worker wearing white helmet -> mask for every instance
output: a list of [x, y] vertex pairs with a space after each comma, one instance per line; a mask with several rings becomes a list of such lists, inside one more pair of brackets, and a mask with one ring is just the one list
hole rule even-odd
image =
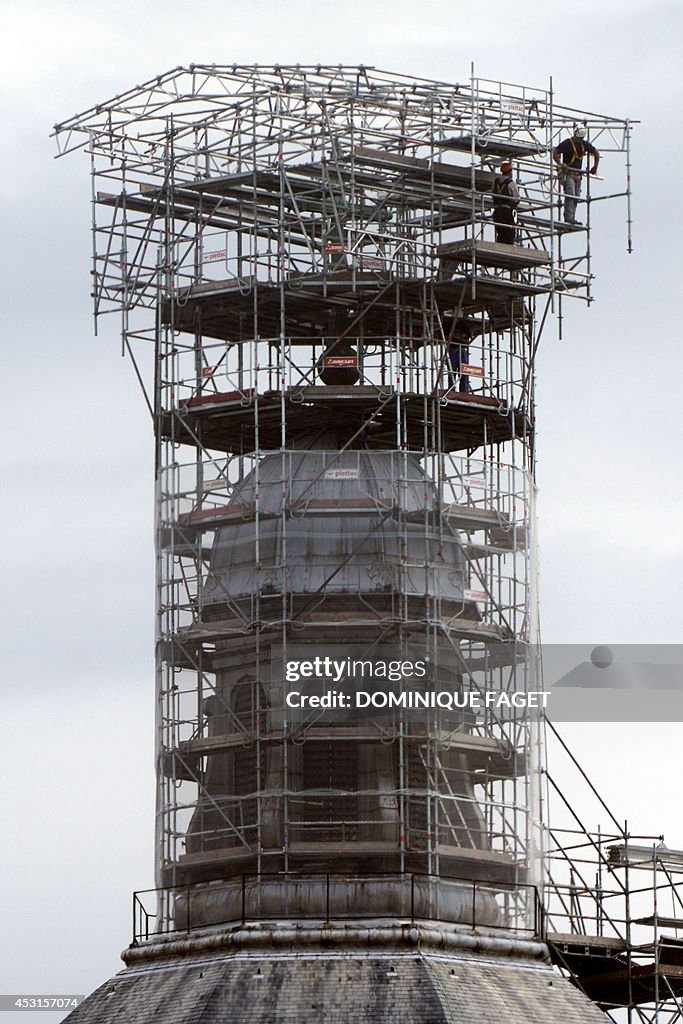
[[587, 131], [585, 125], [576, 125], [572, 136], [562, 141], [553, 151], [553, 157], [560, 170], [560, 183], [564, 191], [565, 198], [564, 209], [564, 221], [569, 224], [580, 224], [576, 219], [576, 209], [581, 190], [583, 170], [583, 158], [587, 155], [592, 156], [592, 166], [589, 173], [596, 174], [600, 158], [599, 151], [586, 139]]

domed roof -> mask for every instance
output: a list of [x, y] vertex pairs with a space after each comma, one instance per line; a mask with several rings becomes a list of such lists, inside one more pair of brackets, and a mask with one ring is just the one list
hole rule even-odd
[[397, 591], [404, 594], [439, 596], [462, 602], [465, 565], [459, 535], [436, 515], [425, 515], [436, 510], [436, 490], [425, 474], [416, 455], [402, 452], [316, 450], [267, 454], [234, 491], [230, 504], [243, 510], [245, 520], [221, 528], [216, 534], [204, 596], [205, 605], [259, 593], [301, 593], [347, 594]]
[[542, 959], [545, 948], [540, 942], [466, 933], [459, 939], [443, 926], [396, 927], [396, 942], [389, 947], [379, 928], [362, 930], [356, 925], [345, 925], [348, 934], [357, 936], [355, 947], [330, 949], [330, 937], [326, 933], [323, 946], [304, 943], [301, 930], [284, 923], [271, 929], [271, 945], [247, 930], [244, 950], [239, 947], [240, 930], [225, 935], [224, 948], [219, 948], [219, 936], [205, 932], [196, 939], [170, 935], [170, 950], [157, 939], [150, 950], [143, 945], [128, 950], [125, 957], [131, 966], [100, 987], [68, 1017], [72, 1024], [107, 1024], [124, 1021], [146, 1024], [172, 1020], [175, 1024], [269, 1024], [365, 1021], [369, 1024], [471, 1024], [482, 1021], [504, 1021], [508, 1024], [601, 1024], [606, 1019], [596, 1004]]

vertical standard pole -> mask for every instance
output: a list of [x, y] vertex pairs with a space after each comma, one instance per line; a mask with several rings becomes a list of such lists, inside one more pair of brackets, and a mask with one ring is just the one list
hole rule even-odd
[[654, 1019], [655, 1024], [659, 1021], [660, 1001], [660, 986], [659, 982], [660, 960], [657, 888], [657, 853], [653, 843], [652, 860], [653, 911], [653, 917], [654, 927], [653, 934], [654, 956], [654, 988], [655, 1010]]
[[[281, 568], [283, 580], [287, 580], [288, 564], [287, 505], [291, 498], [286, 449], [287, 441], [286, 369], [285, 365], [286, 349], [286, 300], [285, 279], [286, 273], [285, 254], [286, 250], [285, 215], [286, 169], [284, 147], [284, 123], [283, 100], [278, 96], [276, 109], [278, 115], [279, 141], [278, 164], [279, 210], [277, 276], [279, 303], [278, 381], [280, 396], [281, 429], [280, 436], [280, 474], [282, 494], [281, 519]], [[281, 779], [282, 822], [285, 870], [289, 871], [289, 840], [291, 833], [289, 819], [290, 807], [288, 795], [289, 761], [289, 744], [285, 738], [288, 730], [286, 706], [283, 700], [283, 727]], [[281, 600], [281, 645], [283, 660], [285, 659], [288, 640], [287, 622], [289, 617], [287, 585], [283, 585]]]
[[97, 198], [95, 185], [97, 172], [95, 163], [94, 140], [94, 133], [90, 132], [89, 140], [91, 163], [91, 220], [92, 242], [92, 290], [93, 304], [94, 334], [97, 338], [98, 331], [99, 294], [97, 256], [97, 219], [96, 204]]
[[627, 1014], [628, 1024], [632, 1024], [633, 1016], [633, 980], [632, 971], [633, 967], [631, 945], [631, 916], [630, 905], [629, 842], [628, 821], [624, 825], [623, 840], [624, 838], [625, 866], [624, 893], [625, 901], [625, 931], [627, 946], [627, 975], [628, 979], [627, 992], [628, 1001]]
[[191, 930], [191, 896], [192, 892], [190, 883], [186, 884], [187, 904], [187, 928], [188, 934]]
[[590, 154], [587, 154], [587, 160], [585, 176], [586, 182], [586, 216], [585, 220], [586, 226], [586, 298], [589, 305], [593, 301], [591, 283], [592, 278], [591, 269], [592, 263], [591, 240], [591, 208], [592, 204], [591, 195], [591, 175], [589, 165], [589, 160]]
[[328, 872], [326, 875], [326, 924], [330, 924], [330, 876]]
[[473, 882], [472, 887], [472, 930], [475, 930], [476, 926], [476, 897], [477, 891], [476, 882]]
[[[561, 260], [561, 248], [559, 236], [556, 245], [555, 234], [555, 174], [553, 154], [554, 142], [554, 96], [553, 77], [549, 76], [549, 127], [548, 131], [549, 155], [550, 199], [551, 243], [551, 311], [554, 315], [556, 308], [555, 299], [557, 274], [558, 266]], [[557, 300], [558, 324], [558, 340], [562, 340], [562, 298], [560, 294]]]
[[631, 132], [630, 121], [626, 120], [625, 124], [626, 158], [626, 188], [627, 210], [627, 251], [630, 255], [633, 251], [632, 238], [632, 220], [631, 197], [631, 157], [630, 153], [631, 137]]
[[246, 920], [246, 896], [245, 877], [244, 872], [241, 877], [241, 920], [243, 926]]
[[596, 931], [598, 936], [603, 935], [603, 917], [604, 909], [602, 872], [603, 864], [601, 827], [598, 825], [598, 868], [596, 882], [597, 891], [596, 900], [596, 912], [597, 924]]
[[471, 293], [472, 301], [476, 300], [476, 277], [477, 273], [475, 239], [476, 205], [476, 171], [475, 167], [476, 149], [476, 132], [478, 132], [479, 105], [478, 100], [478, 91], [475, 99], [475, 66], [473, 60], [471, 66], [471, 137], [470, 141], [471, 171], [470, 181], [471, 195], [471, 233], [472, 253], [471, 257], [472, 275]]

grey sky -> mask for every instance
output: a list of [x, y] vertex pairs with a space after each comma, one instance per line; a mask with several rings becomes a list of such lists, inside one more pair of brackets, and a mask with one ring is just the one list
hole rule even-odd
[[[117, 955], [128, 939], [130, 889], [152, 884], [153, 780], [153, 597], [151, 429], [129, 367], [119, 356], [114, 319], [93, 339], [89, 297], [89, 189], [87, 159], [81, 154], [54, 163], [50, 125], [180, 62], [356, 62], [453, 81], [467, 78], [472, 58], [482, 76], [544, 87], [551, 73], [560, 103], [643, 120], [634, 137], [635, 254], [626, 257], [623, 207], [596, 210], [593, 235], [597, 301], [591, 309], [572, 303], [561, 342], [548, 330], [539, 360], [539, 454], [542, 620], [546, 642], [681, 643], [683, 552], [680, 423], [682, 371], [679, 318], [681, 214], [680, 48], [683, 14], [680, 4], [624, 0], [575, 0], [571, 5], [443, 0], [413, 2], [214, 2], [46, 2], [5, 0], [0, 25], [4, 46], [2, 65], [3, 387], [2, 405], [3, 571], [3, 944], [0, 990], [89, 990], [118, 968]], [[669, 844], [683, 846], [683, 822], [677, 799], [681, 726], [564, 728], [618, 812], [641, 830], [666, 831]]]

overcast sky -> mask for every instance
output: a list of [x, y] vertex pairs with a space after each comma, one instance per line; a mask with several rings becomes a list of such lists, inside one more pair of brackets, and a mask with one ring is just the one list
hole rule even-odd
[[[546, 642], [680, 644], [683, 558], [680, 434], [682, 366], [680, 352], [681, 133], [680, 4], [635, 0], [575, 0], [570, 4], [444, 0], [405, 3], [207, 0], [202, 3], [5, 0], [2, 13], [2, 347], [3, 621], [2, 891], [3, 917], [0, 991], [89, 991], [119, 968], [118, 954], [129, 939], [129, 893], [153, 880], [153, 595], [151, 429], [130, 368], [119, 356], [114, 320], [94, 339], [90, 314], [89, 170], [83, 154], [53, 162], [52, 124], [180, 63], [357, 62], [452, 81], [468, 77], [471, 59], [482, 76], [544, 87], [552, 74], [558, 102], [643, 121], [634, 138], [635, 254], [626, 256], [624, 207], [595, 209], [593, 237], [597, 300], [591, 310], [574, 303], [560, 343], [549, 330], [539, 360], [539, 454], [542, 620]], [[620, 817], [628, 815], [637, 830], [665, 832], [670, 845], [683, 846], [679, 790], [682, 725], [600, 727], [564, 728]]]

